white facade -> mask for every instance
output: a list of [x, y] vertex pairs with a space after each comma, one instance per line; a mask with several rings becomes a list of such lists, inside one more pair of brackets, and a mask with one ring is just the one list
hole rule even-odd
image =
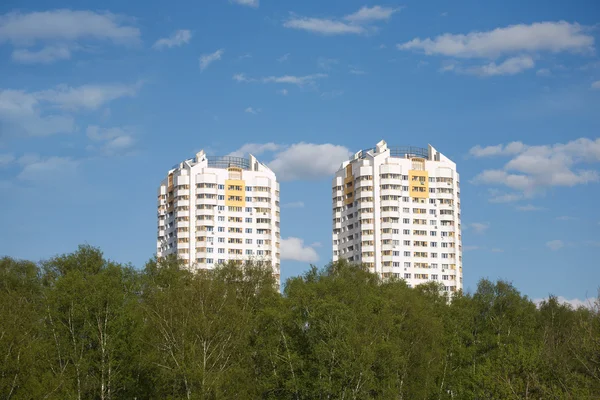
[[406, 147], [388, 147], [385, 141], [380, 141], [375, 148], [357, 152], [351, 160], [344, 162], [332, 182], [333, 212], [333, 261], [344, 258], [349, 261], [363, 263], [383, 278], [394, 277], [405, 279], [411, 287], [430, 281], [441, 283], [447, 293], [452, 293], [462, 289], [462, 256], [460, 210], [460, 185], [455, 163], [430, 146], [426, 149]]
[[234, 260], [242, 261], [252, 259], [271, 263], [278, 284], [280, 271], [280, 224], [279, 185], [273, 172], [251, 155], [247, 158], [231, 157], [209, 157], [201, 150], [194, 158], [182, 162], [170, 170], [158, 189], [158, 225], [157, 258], [176, 253], [191, 268], [210, 269], [219, 264]]

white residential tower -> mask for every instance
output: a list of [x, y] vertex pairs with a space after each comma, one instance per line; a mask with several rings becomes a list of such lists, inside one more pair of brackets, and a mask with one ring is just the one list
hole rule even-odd
[[190, 268], [209, 268], [233, 260], [240, 262], [249, 259], [268, 262], [272, 265], [274, 276], [279, 284], [280, 264], [280, 224], [279, 185], [273, 172], [251, 155], [247, 158], [224, 156], [208, 156], [201, 150], [194, 158], [183, 161], [170, 170], [158, 189], [158, 226], [157, 257], [163, 257], [169, 254], [176, 254], [187, 263]]
[[388, 147], [385, 141], [381, 141], [373, 148], [360, 151], [342, 165], [333, 179], [333, 260], [344, 258], [349, 261], [363, 263], [383, 278], [394, 277], [405, 279], [410, 286], [432, 281], [441, 283], [447, 293], [452, 293], [462, 289], [462, 256], [460, 210], [460, 183], [455, 163], [429, 145], [427, 149], [412, 147]]

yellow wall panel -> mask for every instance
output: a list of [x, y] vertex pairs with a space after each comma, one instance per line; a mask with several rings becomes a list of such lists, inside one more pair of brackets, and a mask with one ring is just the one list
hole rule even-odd
[[244, 180], [225, 180], [225, 206], [245, 207], [245, 196], [246, 192]]
[[409, 170], [409, 192], [411, 197], [420, 198], [429, 198], [429, 187], [428, 185], [429, 181], [428, 172], [419, 170]]

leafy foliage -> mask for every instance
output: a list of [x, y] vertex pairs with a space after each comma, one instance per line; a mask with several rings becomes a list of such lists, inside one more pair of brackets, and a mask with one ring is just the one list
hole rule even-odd
[[597, 307], [574, 309], [552, 297], [537, 307], [508, 283], [482, 280], [473, 295], [459, 293], [449, 304], [434, 283], [410, 288], [401, 280], [381, 281], [361, 266], [338, 262], [321, 269], [312, 267], [305, 275], [288, 280], [283, 295], [278, 294], [269, 266], [249, 262], [241, 267], [231, 263], [210, 271], [189, 272], [176, 258], [149, 261], [142, 271], [109, 261], [97, 247], [81, 246], [77, 251], [39, 263], [0, 258], [0, 398], [9, 399], [383, 399], [594, 399], [600, 392], [600, 313]]

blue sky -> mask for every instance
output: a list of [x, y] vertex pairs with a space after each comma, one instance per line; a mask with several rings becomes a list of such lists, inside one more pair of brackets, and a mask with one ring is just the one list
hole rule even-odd
[[5, 225], [0, 237], [0, 254], [36, 260], [73, 250], [82, 242], [101, 247], [110, 258], [140, 267], [155, 251], [157, 186], [169, 168], [203, 148], [214, 156], [251, 151], [278, 172], [281, 182], [283, 255], [282, 278], [300, 274], [312, 263], [324, 266], [331, 258], [331, 176], [347, 155], [384, 139], [391, 145], [434, 146], [457, 163], [461, 180], [465, 288], [472, 291], [481, 277], [508, 279], [532, 299], [554, 294], [579, 300], [596, 294], [600, 281], [600, 214], [598, 210], [600, 149], [600, 58], [598, 54], [600, 7], [596, 1], [430, 1], [376, 2], [345, 0], [320, 1], [228, 0], [168, 2], [150, 1], [75, 2], [10, 0], [0, 3], [0, 205]]

